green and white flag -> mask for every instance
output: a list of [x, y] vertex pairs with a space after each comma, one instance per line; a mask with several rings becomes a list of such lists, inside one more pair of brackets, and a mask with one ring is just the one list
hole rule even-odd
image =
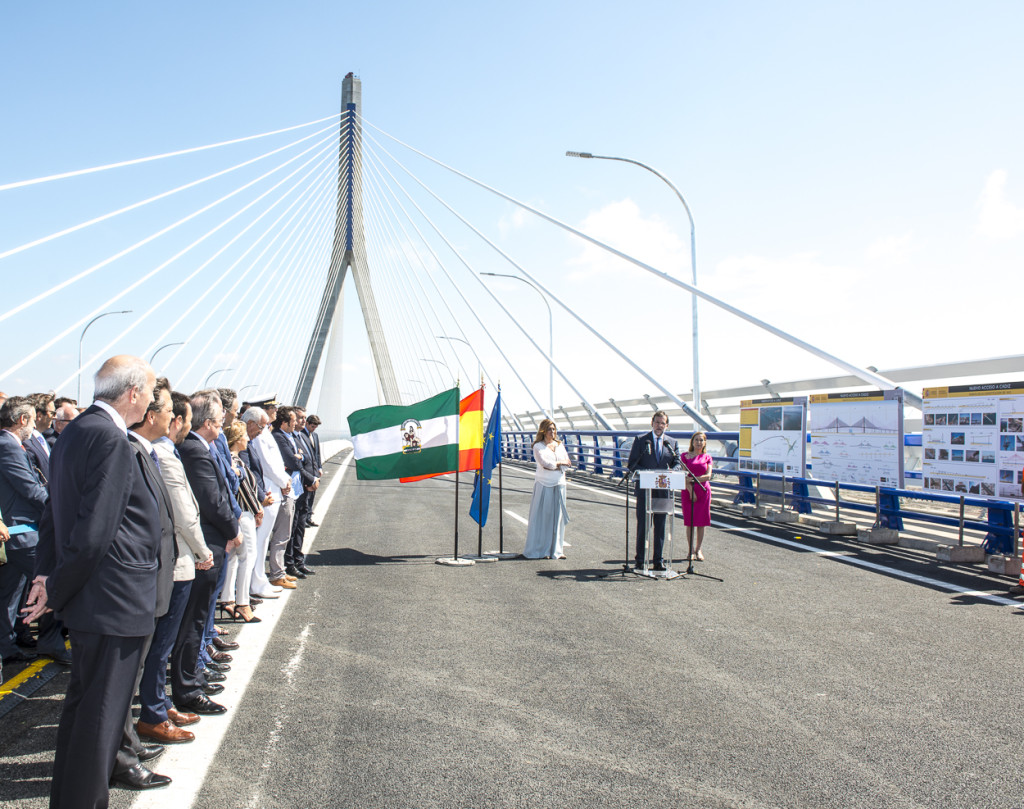
[[347, 416], [353, 444], [358, 480], [394, 479], [453, 471], [458, 468], [459, 436], [459, 389], [455, 388], [423, 401], [405, 406], [385, 405], [356, 411]]

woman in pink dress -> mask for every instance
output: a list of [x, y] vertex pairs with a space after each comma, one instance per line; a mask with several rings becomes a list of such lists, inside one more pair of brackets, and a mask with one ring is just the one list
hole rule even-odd
[[710, 525], [711, 490], [709, 483], [712, 476], [712, 457], [706, 453], [707, 440], [705, 433], [697, 431], [691, 437], [688, 451], [681, 456], [680, 460], [688, 472], [685, 491], [681, 492], [683, 518], [686, 526], [689, 549], [688, 559], [705, 560], [701, 550], [705, 527]]

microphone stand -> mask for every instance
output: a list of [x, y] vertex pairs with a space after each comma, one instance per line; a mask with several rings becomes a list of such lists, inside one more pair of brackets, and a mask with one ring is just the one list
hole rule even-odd
[[[626, 495], [625, 524], [625, 537], [624, 560], [621, 570], [613, 572], [599, 574], [598, 578], [604, 579], [614, 576], [637, 576], [636, 571], [629, 565], [629, 547], [630, 501], [629, 492], [627, 487]], [[633, 474], [633, 469], [628, 469], [627, 474], [619, 485], [628, 481], [628, 477]]]

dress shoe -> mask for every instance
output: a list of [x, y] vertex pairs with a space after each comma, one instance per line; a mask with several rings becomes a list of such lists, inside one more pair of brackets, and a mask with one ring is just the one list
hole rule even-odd
[[284, 578], [280, 579], [272, 580], [271, 584], [275, 586], [281, 587], [284, 589], [298, 589], [295, 583]]
[[139, 737], [151, 739], [165, 745], [170, 744], [179, 744], [193, 741], [195, 737], [193, 733], [177, 726], [168, 720], [156, 725], [138, 721], [136, 727]]
[[307, 576], [315, 575], [315, 571], [309, 568], [304, 565], [297, 567], [300, 572]]
[[306, 524], [307, 527], [319, 527], [319, 525], [310, 519]]
[[57, 650], [37, 650], [38, 655], [48, 656], [56, 663], [63, 666], [70, 666], [72, 663], [72, 656], [71, 651], [65, 648], [61, 648]]
[[16, 645], [26, 648], [35, 648], [37, 645], [37, 640], [32, 636], [31, 632], [24, 632], [17, 635], [16, 640]]
[[294, 580], [302, 579], [306, 578], [305, 574], [296, 566], [288, 566], [286, 570], [287, 577], [291, 578]]
[[27, 663], [36, 660], [37, 655], [30, 652], [24, 652], [19, 650], [13, 654], [5, 655], [0, 655], [4, 663]]
[[185, 711], [201, 715], [216, 715], [225, 713], [228, 709], [224, 706], [214, 702], [204, 695], [201, 694], [186, 700], [181, 701], [177, 706], [179, 711]]
[[225, 681], [227, 678], [223, 673], [208, 668], [203, 671], [203, 678], [209, 683], [217, 683]]
[[220, 683], [209, 683], [201, 688], [206, 696], [214, 696], [221, 693], [225, 690], [224, 686]]
[[141, 764], [136, 764], [128, 770], [114, 775], [111, 779], [111, 785], [134, 790], [146, 790], [164, 787], [171, 783], [171, 778], [161, 775], [152, 772]]
[[207, 647], [207, 652], [212, 660], [219, 663], [230, 663], [233, 659], [230, 653], [218, 651], [212, 647]]
[[159, 744], [143, 744], [142, 749], [138, 752], [137, 756], [140, 762], [144, 762], [152, 760], [160, 756], [165, 752], [165, 748]]
[[215, 672], [225, 673], [231, 670], [230, 664], [226, 663], [220, 663], [213, 661], [207, 664], [206, 668], [211, 670]]
[[215, 624], [214, 628], [215, 634], [221, 637], [226, 637], [231, 634], [231, 630], [223, 626]]
[[239, 644], [234, 641], [226, 641], [219, 637], [215, 637], [212, 642], [212, 644], [218, 651], [231, 651], [239, 648]]
[[194, 713], [182, 712], [172, 707], [167, 709], [168, 719], [174, 724], [181, 727], [194, 724], [200, 721], [200, 717]]
[[263, 603], [263, 599], [262, 598], [250, 595], [250, 607], [254, 607], [259, 605]]
[[250, 599], [256, 598], [263, 599], [275, 599], [279, 597], [280, 590], [275, 591], [269, 590], [257, 593], [250, 593]]

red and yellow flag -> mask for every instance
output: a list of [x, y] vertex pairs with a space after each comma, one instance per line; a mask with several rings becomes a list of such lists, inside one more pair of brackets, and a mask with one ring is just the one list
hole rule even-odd
[[[458, 472], [478, 470], [482, 468], [484, 391], [482, 387], [460, 401]], [[401, 483], [412, 482], [454, 472], [455, 468], [444, 472], [400, 479]]]

